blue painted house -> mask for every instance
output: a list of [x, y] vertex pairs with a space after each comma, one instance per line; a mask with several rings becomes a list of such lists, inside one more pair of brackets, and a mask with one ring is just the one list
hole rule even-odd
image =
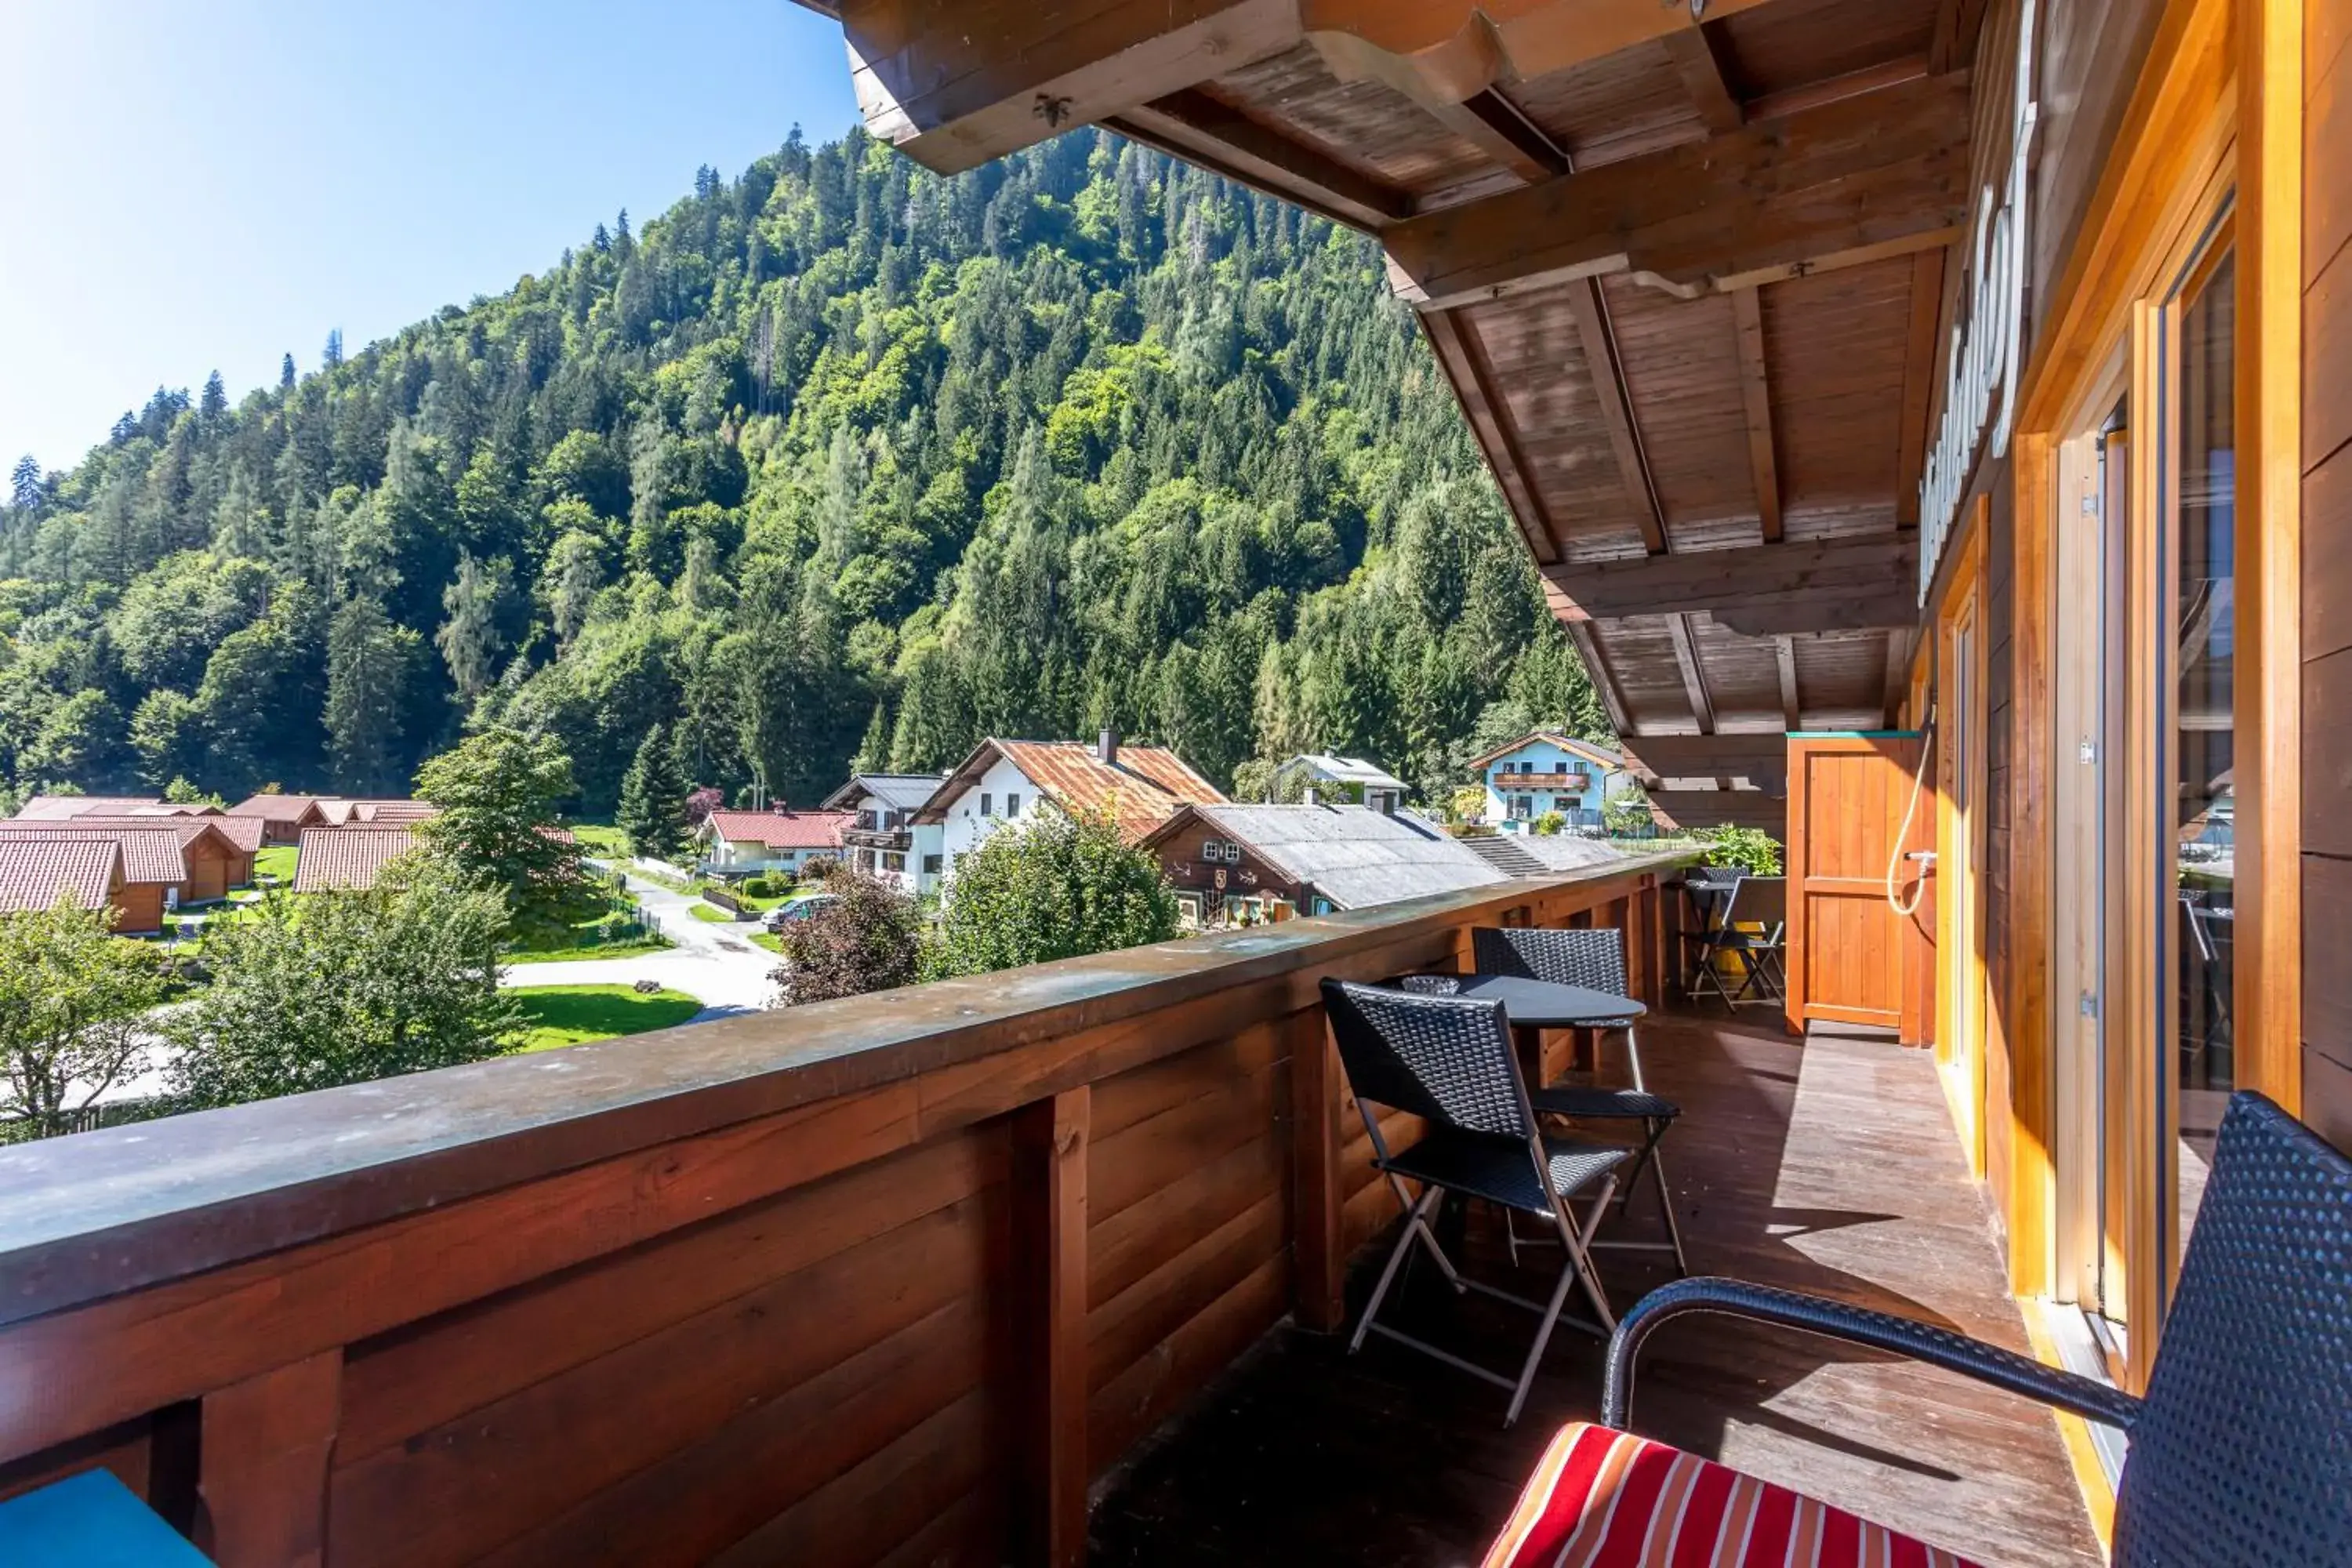
[[1623, 758], [1612, 749], [1555, 731], [1538, 731], [1473, 760], [1486, 795], [1486, 821], [1506, 833], [1528, 831], [1532, 823], [1550, 812], [1559, 810], [1570, 826], [1598, 828], [1601, 824], [1601, 807], [1611, 783], [1624, 771]]

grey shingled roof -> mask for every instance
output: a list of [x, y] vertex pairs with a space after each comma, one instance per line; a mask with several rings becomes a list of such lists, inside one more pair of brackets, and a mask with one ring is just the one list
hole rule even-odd
[[911, 811], [920, 808], [945, 780], [942, 774], [908, 775], [866, 773], [855, 775], [822, 804], [826, 810], [853, 808], [870, 795], [889, 809]]
[[1427, 820], [1407, 814], [1390, 815], [1355, 805], [1194, 805], [1152, 837], [1154, 844], [1180, 834], [1204, 837], [1211, 831], [1241, 843], [1294, 881], [1307, 884], [1340, 909], [1355, 909], [1507, 881], [1507, 878]]

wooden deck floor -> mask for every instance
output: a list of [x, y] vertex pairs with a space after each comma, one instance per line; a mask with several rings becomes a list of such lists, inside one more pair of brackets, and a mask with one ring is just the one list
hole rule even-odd
[[[1556, 1338], [1525, 1416], [1506, 1433], [1503, 1393], [1377, 1336], [1353, 1359], [1342, 1342], [1283, 1327], [1260, 1342], [1201, 1404], [1161, 1433], [1099, 1490], [1089, 1539], [1097, 1565], [1305, 1563], [1433, 1568], [1475, 1563], [1555, 1426], [1597, 1415], [1601, 1346], [1567, 1331]], [[1983, 1199], [1968, 1179], [1929, 1058], [1871, 1040], [1816, 1039], [1804, 1047], [1755, 1026], [1680, 1017], [1655, 1021], [1643, 1038], [1654, 1085], [1682, 1102], [1685, 1116], [1666, 1142], [1694, 1269], [1820, 1291], [2024, 1348], [2024, 1327], [2005, 1289]], [[1643, 1361], [1635, 1428], [2000, 1565], [2090, 1565], [2101, 1561], [2053, 1421], [2040, 1407], [1945, 1373], [1730, 1320], [1700, 1318], [1659, 1331]], [[1424, 1335], [1500, 1369], [1517, 1365], [1531, 1320], [1475, 1297], [1459, 1303], [1425, 1271], [1409, 1284], [1406, 1312]], [[1621, 1308], [1671, 1275], [1642, 1253], [1602, 1254], [1602, 1275]], [[1507, 1261], [1474, 1234], [1471, 1254], [1490, 1279]], [[1640, 1197], [1619, 1235], [1655, 1230]], [[1549, 1263], [1536, 1262], [1519, 1286], [1544, 1295]]]

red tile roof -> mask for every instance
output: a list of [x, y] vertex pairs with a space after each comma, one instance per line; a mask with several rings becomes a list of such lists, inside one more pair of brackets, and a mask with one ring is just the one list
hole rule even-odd
[[327, 823], [335, 826], [378, 823], [412, 823], [438, 814], [432, 803], [407, 797], [319, 797], [318, 805]]
[[297, 821], [317, 807], [322, 797], [308, 795], [257, 794], [229, 807], [227, 815], [236, 817], [247, 817], [268, 821]]
[[336, 889], [366, 890], [373, 886], [384, 864], [415, 847], [414, 835], [404, 826], [311, 826], [301, 833], [293, 892], [305, 893]]
[[1113, 763], [1103, 763], [1095, 745], [1085, 742], [1006, 741], [992, 738], [983, 742], [949, 777], [918, 820], [943, 821], [946, 803], [974, 784], [997, 756], [1009, 761], [1058, 806], [1068, 812], [1110, 813], [1125, 837], [1137, 842], [1187, 804], [1223, 804], [1227, 798], [1169, 748], [1147, 745], [1119, 745]]
[[0, 841], [0, 913], [43, 910], [52, 907], [62, 893], [71, 896], [84, 910], [102, 907], [120, 880], [121, 847], [111, 840], [46, 834]]
[[42, 795], [27, 797], [16, 814], [16, 820], [57, 820], [94, 813], [122, 813], [136, 807], [156, 807], [165, 804], [159, 797], [146, 796]]
[[180, 829], [151, 819], [131, 819], [137, 825], [128, 827], [97, 824], [88, 817], [59, 823], [0, 823], [0, 841], [97, 839], [120, 845], [123, 879], [129, 883], [180, 884], [190, 879]]
[[713, 832], [730, 842], [758, 843], [775, 849], [814, 849], [840, 847], [844, 831], [856, 823], [854, 813], [824, 812], [717, 810], [710, 813], [708, 821]]
[[184, 849], [211, 834], [226, 841], [225, 848], [251, 853], [257, 850], [266, 824], [259, 818], [233, 818], [226, 816], [172, 816], [93, 814], [68, 819], [0, 822], [0, 831], [17, 830], [110, 835], [122, 832], [165, 832], [174, 834]]

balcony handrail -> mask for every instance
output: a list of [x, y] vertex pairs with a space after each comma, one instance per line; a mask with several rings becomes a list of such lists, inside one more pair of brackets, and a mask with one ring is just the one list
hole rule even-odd
[[[745, 1288], [789, 1316], [802, 1281], [839, 1267], [877, 1272], [876, 1318], [817, 1308], [801, 1329], [887, 1361], [902, 1344], [976, 1356], [985, 1324], [1011, 1324], [1045, 1382], [1018, 1421], [1021, 1528], [1082, 1542], [1085, 1485], [1286, 1310], [1312, 1328], [1337, 1325], [1348, 1258], [1385, 1224], [1384, 1191], [1339, 1121], [1346, 1090], [1327, 1047], [1317, 983], [1462, 963], [1475, 925], [1606, 921], [1640, 933], [1634, 990], [1654, 998], [1670, 951], [1660, 874], [1696, 858], [1685, 850], [1351, 911], [460, 1067], [0, 1150], [0, 1460], [30, 1476], [68, 1474], [98, 1443], [121, 1446], [131, 1475], [195, 1479], [203, 1524], [248, 1541], [339, 1540], [349, 1549], [494, 1529], [482, 1507], [568, 1530], [549, 1500], [495, 1502], [449, 1469], [457, 1447], [563, 1445], [554, 1428], [473, 1421], [476, 1407], [540, 1397], [538, 1379], [615, 1376], [642, 1332], [709, 1378], [701, 1319]], [[1137, 1182], [1181, 1191], [1190, 1134], [1205, 1110], [1246, 1158], [1216, 1165], [1217, 1201], [1244, 1204], [1214, 1237], [1193, 1235], [1200, 1208], [1150, 1204]], [[979, 1420], [978, 1362], [917, 1358], [888, 1394], [957, 1420]], [[551, 1466], [539, 1490], [628, 1508], [617, 1478]], [[666, 1425], [593, 1439], [688, 1463]], [[923, 1278], [931, 1315], [901, 1324], [892, 1313], [903, 1268]], [[952, 1447], [958, 1464], [986, 1470], [1004, 1451], [976, 1433]], [[792, 1400], [832, 1400], [819, 1361], [791, 1373]], [[736, 1481], [767, 1502], [773, 1472], [747, 1457]], [[701, 1386], [705, 1416], [745, 1408], [741, 1394]], [[1175, 1372], [1150, 1347], [1172, 1330], [1191, 1347]], [[424, 1489], [398, 1505], [368, 1477]], [[184, 1454], [188, 1414], [201, 1413], [202, 1448]], [[1119, 1280], [1097, 1318], [1088, 1289]]]

